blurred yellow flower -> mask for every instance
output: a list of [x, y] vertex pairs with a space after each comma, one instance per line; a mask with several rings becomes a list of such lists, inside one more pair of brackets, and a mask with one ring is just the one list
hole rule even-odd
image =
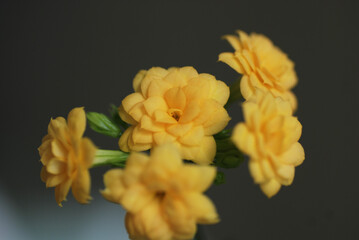
[[42, 140], [42, 145], [38, 148], [43, 166], [41, 172], [41, 180], [45, 182], [47, 187], [55, 187], [55, 198], [58, 204], [62, 206], [61, 202], [65, 200], [71, 186], [73, 195], [78, 202], [83, 203], [87, 203], [92, 198], [89, 196], [90, 188], [90, 176], [88, 170], [92, 163], [96, 152], [96, 148], [90, 139], [82, 137], [86, 127], [86, 116], [83, 108], [75, 108], [69, 113], [67, 122], [62, 116], [55, 119], [51, 119], [48, 129], [48, 134]]
[[297, 84], [297, 77], [294, 68], [294, 63], [277, 47], [266, 37], [263, 35], [253, 33], [249, 35], [242, 31], [238, 31], [239, 37], [232, 35], [224, 36], [235, 50], [234, 53], [227, 52], [219, 54], [219, 60], [227, 64], [243, 76], [240, 83], [242, 97], [249, 99], [254, 93], [256, 88], [271, 92], [276, 97], [278, 96], [289, 101], [294, 111], [296, 108], [297, 104], [295, 95], [290, 90]]
[[106, 188], [102, 191], [102, 195], [108, 200], [120, 204], [128, 211], [125, 220], [127, 230], [131, 239], [165, 240], [178, 239], [193, 239], [197, 227], [196, 224], [210, 224], [217, 223], [219, 220], [214, 204], [203, 193], [212, 183], [216, 174], [215, 168], [210, 166], [200, 166], [192, 164], [183, 164], [179, 152], [173, 145], [165, 144], [152, 149], [150, 156], [140, 153], [132, 152], [126, 163], [126, 169], [113, 169], [108, 171], [104, 176], [104, 183]]
[[277, 193], [282, 185], [290, 185], [294, 178], [295, 167], [301, 164], [305, 157], [304, 151], [301, 145], [298, 141], [301, 135], [302, 127], [297, 118], [292, 116], [292, 109], [288, 101], [285, 101], [278, 97], [274, 98], [270, 93], [257, 90], [253, 96], [243, 104], [243, 108], [245, 123], [239, 123], [233, 131], [232, 140], [240, 150], [250, 156], [249, 169], [255, 183], [259, 184], [263, 192], [270, 198]]
[[173, 143], [180, 151], [182, 158], [195, 161], [196, 163], [205, 164], [211, 163], [214, 158], [216, 151], [216, 145], [212, 135], [221, 131], [227, 124], [230, 119], [227, 112], [223, 106], [227, 102], [229, 95], [229, 88], [224, 82], [216, 80], [214, 76], [207, 74], [198, 74], [194, 67], [171, 68], [167, 70], [159, 67], [154, 67], [147, 71], [143, 70], [136, 75], [133, 81], [133, 87], [135, 91], [124, 99], [119, 109], [119, 114], [124, 121], [132, 125], [124, 132], [119, 141], [120, 150], [127, 152], [132, 151], [143, 151], [165, 143]]

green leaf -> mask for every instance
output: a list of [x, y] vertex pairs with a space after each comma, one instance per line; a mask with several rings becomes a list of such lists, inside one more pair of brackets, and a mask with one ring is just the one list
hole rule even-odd
[[223, 172], [219, 171], [217, 171], [217, 173], [216, 177], [214, 181], [214, 184], [218, 185], [226, 183], [225, 182], [225, 176]]
[[108, 117], [105, 115], [101, 113], [93, 112], [88, 112], [86, 115], [90, 126], [93, 131], [109, 136], [113, 137], [118, 138], [121, 136], [122, 132], [120, 128]]

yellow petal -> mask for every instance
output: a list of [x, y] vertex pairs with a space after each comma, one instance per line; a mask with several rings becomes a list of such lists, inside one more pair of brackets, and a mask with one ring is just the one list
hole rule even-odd
[[139, 125], [137, 125], [134, 129], [132, 133], [132, 139], [134, 144], [151, 144], [153, 141], [152, 132], [148, 131], [144, 129], [141, 129]]
[[68, 120], [68, 127], [70, 131], [72, 136], [76, 138], [81, 138], [86, 128], [86, 115], [83, 107], [79, 107], [81, 108], [75, 108], [69, 112], [67, 120]]
[[263, 174], [266, 178], [267, 179], [271, 179], [275, 178], [275, 173], [272, 165], [269, 159], [262, 159], [261, 161], [261, 165], [263, 173]]
[[181, 170], [177, 172], [176, 176], [178, 176], [179, 180], [178, 182], [180, 186], [178, 188], [184, 191], [188, 191], [199, 192], [201, 193], [205, 191], [210, 187], [213, 182], [216, 175], [216, 168], [211, 166], [199, 166], [191, 164], [185, 164], [181, 169]]
[[284, 120], [283, 128], [285, 129], [286, 133], [285, 132], [285, 137], [282, 144], [283, 144], [283, 150], [286, 151], [296, 142], [300, 139], [302, 131], [302, 126], [296, 117], [286, 117]]
[[140, 92], [141, 88], [141, 83], [147, 72], [146, 70], [140, 70], [136, 75], [133, 80], [133, 88], [135, 92]]
[[128, 158], [126, 164], [126, 171], [124, 172], [123, 183], [125, 187], [129, 187], [133, 184], [138, 184], [140, 180], [141, 181], [140, 177], [143, 172], [147, 166], [149, 161], [149, 157], [146, 155], [142, 153], [132, 152]]
[[119, 147], [122, 151], [127, 152], [131, 151], [130, 150], [129, 146], [128, 145], [128, 140], [130, 137], [131, 136], [132, 138], [132, 134], [134, 127], [135, 126], [130, 126], [132, 127], [127, 128], [123, 134], [121, 136], [119, 140]]
[[164, 77], [164, 81], [168, 83], [173, 87], [180, 87], [180, 88], [185, 86], [186, 85], [187, 85], [188, 78], [183, 76], [184, 75], [180, 72], [179, 68], [171, 68], [170, 70], [169, 68], [169, 73]]
[[60, 160], [65, 161], [66, 157], [67, 157], [68, 151], [59, 140], [55, 139], [51, 141], [51, 149], [53, 154], [56, 158]]
[[186, 105], [186, 97], [182, 89], [178, 87], [174, 88], [172, 88], [167, 91], [166, 92], [164, 96], [165, 99], [169, 107], [170, 108], [174, 108], [183, 110]]
[[164, 144], [167, 143], [173, 143], [176, 139], [177, 138], [172, 135], [165, 132], [156, 132], [158, 133], [154, 133], [153, 136], [154, 142], [158, 145]]
[[227, 103], [230, 94], [230, 90], [229, 88], [224, 82], [216, 80], [213, 84], [212, 87], [210, 95], [210, 99], [211, 98], [215, 100], [223, 106]]
[[214, 109], [213, 107], [213, 112], [211, 116], [208, 120], [203, 123], [204, 131], [205, 135], [213, 135], [223, 130], [227, 125], [230, 120], [230, 118], [226, 110], [222, 107], [215, 107]]
[[239, 38], [243, 47], [247, 49], [251, 49], [252, 47], [250, 43], [251, 42], [250, 40], [250, 36], [243, 31], [239, 30], [236, 31], [239, 36]]
[[171, 88], [172, 86], [171, 84], [167, 82], [163, 79], [155, 79], [154, 81], [153, 79], [149, 85], [148, 90], [148, 97], [153, 97], [157, 96], [159, 97], [163, 97], [163, 96], [167, 90]]
[[136, 214], [126, 214], [126, 226], [130, 236], [129, 235], [130, 239], [154, 239], [163, 240], [172, 239], [173, 235], [172, 230], [168, 227], [170, 227], [166, 221], [162, 216], [162, 209], [161, 209], [158, 201], [153, 201], [147, 205], [143, 210]]
[[278, 109], [278, 113], [285, 116], [291, 116], [293, 114], [293, 110], [291, 105], [290, 102], [286, 101], [279, 97], [275, 98], [275, 105], [276, 105]]
[[180, 155], [176, 147], [171, 144], [165, 144], [167, 145], [162, 145], [154, 148], [152, 149], [150, 159], [151, 157], [151, 165], [155, 168], [163, 168], [170, 172], [174, 172], [181, 166], [182, 162]]
[[239, 38], [237, 36], [233, 35], [227, 35], [223, 36], [224, 40], [225, 38], [235, 50], [241, 50], [242, 48], [241, 49], [241, 44]]
[[65, 171], [66, 167], [65, 163], [56, 159], [57, 158], [54, 158], [50, 160], [46, 166], [47, 173], [48, 172], [52, 174], [59, 174]]
[[141, 102], [137, 104], [128, 112], [131, 117], [137, 122], [140, 122], [142, 117], [147, 114], [145, 110], [142, 102]]
[[240, 83], [240, 87], [241, 93], [244, 99], [249, 99], [254, 93], [254, 89], [249, 82], [249, 77], [245, 75], [245, 76], [242, 77]]
[[190, 123], [184, 124], [176, 124], [172, 125], [167, 128], [167, 132], [171, 134], [176, 137], [181, 137], [188, 133], [191, 129], [193, 125], [193, 124], [191, 121]]
[[211, 86], [208, 80], [208, 75], [210, 74], [201, 74], [189, 80], [187, 85], [186, 86], [182, 88], [187, 100], [187, 102], [201, 102], [209, 98], [209, 95], [211, 91]]
[[122, 100], [122, 105], [124, 109], [127, 113], [137, 104], [144, 101], [145, 100], [142, 94], [137, 92], [129, 95]]
[[244, 69], [233, 53], [225, 52], [226, 53], [221, 53], [218, 58], [218, 61], [224, 62], [236, 71], [241, 74], [242, 74], [244, 73]]
[[184, 159], [191, 160], [198, 164], [202, 164], [206, 165], [210, 164], [213, 160], [215, 156], [216, 150], [216, 144], [214, 138], [211, 136], [204, 136], [202, 140], [198, 145], [199, 146], [191, 146], [181, 145], [180, 149], [182, 155]]
[[254, 180], [254, 182], [258, 184], [259, 183], [263, 183], [265, 180], [265, 178], [261, 169], [260, 163], [258, 161], [250, 160], [248, 166], [249, 166], [249, 170], [251, 175]]
[[51, 119], [50, 123], [48, 127], [48, 132], [51, 137], [59, 139], [62, 143], [65, 143], [69, 141], [68, 136], [68, 127], [65, 119], [61, 117], [57, 117], [56, 119]]
[[277, 194], [281, 187], [281, 184], [275, 180], [273, 179], [265, 183], [260, 184], [260, 187], [263, 193], [269, 198], [270, 198], [276, 194]]
[[137, 120], [136, 122], [124, 109], [122, 105], [119, 108], [119, 115], [122, 120], [131, 125], [133, 125], [137, 124]]
[[71, 180], [67, 180], [59, 185], [55, 188], [55, 198], [58, 205], [62, 207], [62, 206], [61, 202], [65, 200], [71, 186]]
[[168, 107], [166, 103], [162, 97], [154, 96], [156, 97], [149, 97], [149, 98], [145, 100], [143, 104], [145, 109], [148, 114], [148, 115], [152, 117], [154, 114], [154, 113], [156, 110], [167, 111]]
[[89, 138], [83, 138], [82, 141], [83, 160], [83, 161], [85, 169], [86, 168], [90, 168], [92, 165], [95, 158], [96, 153], [97, 149], [95, 145], [93, 143]]
[[187, 82], [190, 79], [198, 76], [198, 72], [192, 67], [188, 66], [187, 67], [183, 67], [179, 69], [179, 72], [183, 78], [185, 78]]
[[202, 126], [197, 126], [193, 128], [188, 132], [183, 137], [179, 138], [179, 142], [186, 145], [192, 145], [190, 146], [197, 145], [201, 142], [203, 137], [204, 137], [204, 131]]
[[91, 198], [89, 194], [90, 192], [90, 175], [87, 169], [78, 169], [76, 179], [73, 181], [72, 186], [72, 192], [74, 197], [78, 202], [83, 204], [87, 204]]
[[177, 124], [177, 121], [166, 112], [160, 110], [156, 110], [154, 114], [155, 121], [160, 123]]
[[165, 124], [154, 121], [154, 120], [146, 115], [144, 115], [141, 119], [140, 127], [145, 130], [152, 132], [161, 132], [165, 130]]
[[184, 202], [177, 198], [172, 198], [166, 196], [163, 201], [163, 210], [167, 217], [170, 225], [172, 228], [177, 239], [192, 239], [196, 231], [196, 224], [195, 217], [191, 215], [190, 211]]
[[284, 152], [280, 157], [281, 161], [287, 164], [294, 164], [292, 165], [297, 166], [299, 165], [304, 161], [305, 157], [304, 149], [300, 143], [296, 142], [290, 147], [288, 151]]
[[180, 118], [178, 122], [182, 124], [183, 123], [187, 123], [191, 121], [199, 115], [201, 111], [199, 104], [196, 102], [189, 102], [186, 106], [186, 107], [183, 112], [183, 114]]
[[158, 67], [154, 67], [148, 70], [146, 75], [142, 81], [141, 84], [141, 92], [143, 95], [143, 96], [147, 98], [148, 96], [148, 90], [151, 83], [156, 81], [157, 80], [162, 80], [168, 73], [168, 71], [166, 69]]
[[134, 144], [133, 139], [131, 136], [128, 140], [128, 146], [130, 150], [131, 148], [131, 151], [144, 151], [149, 150], [152, 146], [154, 144], [150, 143], [135, 143]]
[[[43, 139], [42, 143], [38, 149], [40, 157], [41, 156], [43, 155], [45, 151], [49, 150], [51, 147], [51, 143], [53, 139], [52, 137], [47, 137], [49, 138], [44, 141]], [[46, 137], [48, 136], [50, 135], [46, 135]]]
[[211, 200], [207, 197], [200, 193], [192, 192], [190, 193], [186, 193], [185, 196], [185, 200], [189, 207], [189, 210], [194, 217], [195, 215], [196, 221], [197, 223], [202, 224], [211, 224], [218, 223], [219, 221], [219, 217], [215, 207]]
[[64, 182], [68, 178], [66, 174], [64, 173], [57, 175], [53, 175], [49, 173], [47, 173], [46, 183], [46, 187], [53, 187], [58, 185]]
[[251, 70], [250, 66], [245, 57], [241, 52], [238, 51], [234, 53], [235, 58], [237, 59], [241, 66], [244, 70], [244, 73], [242, 74], [250, 75], [251, 71], [252, 73], [252, 68]]
[[126, 193], [122, 196], [121, 203], [122, 206], [128, 211], [134, 214], [142, 209], [154, 198], [154, 194], [153, 193], [149, 191], [141, 185], [137, 184], [139, 185], [135, 185], [130, 188], [126, 189]]
[[282, 164], [277, 170], [277, 174], [278, 174], [280, 181], [278, 181], [282, 184], [288, 186], [289, 184], [290, 186], [293, 181], [295, 173], [295, 169], [293, 165], [288, 165]]
[[232, 140], [234, 143], [240, 150], [254, 158], [257, 158], [256, 145], [256, 140], [253, 134], [248, 130], [247, 126], [243, 123], [238, 123], [234, 129], [232, 136]]
[[41, 156], [41, 159], [40, 160], [43, 165], [47, 165], [49, 161], [53, 158], [54, 158], [54, 157], [50, 148], [49, 147], [46, 151], [45, 150]]
[[283, 97], [284, 99], [289, 101], [294, 112], [297, 108], [297, 104], [298, 106], [296, 97], [292, 92], [288, 91], [286, 92], [285, 93]]
[[124, 171], [121, 169], [111, 169], [104, 174], [104, 181], [105, 189], [101, 191], [101, 193], [105, 199], [112, 202], [120, 204], [120, 201], [125, 189], [122, 183], [122, 178]]

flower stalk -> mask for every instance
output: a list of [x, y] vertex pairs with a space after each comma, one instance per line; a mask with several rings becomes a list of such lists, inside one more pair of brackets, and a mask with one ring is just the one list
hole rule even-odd
[[95, 158], [93, 162], [92, 167], [107, 166], [124, 167], [129, 154], [121, 151], [119, 150], [106, 150], [100, 149], [98, 150], [97, 150]]
[[243, 96], [242, 96], [240, 88], [240, 84], [241, 78], [238, 78], [230, 87], [230, 95], [228, 100], [225, 106], [226, 109], [233, 103], [239, 100], [244, 100]]

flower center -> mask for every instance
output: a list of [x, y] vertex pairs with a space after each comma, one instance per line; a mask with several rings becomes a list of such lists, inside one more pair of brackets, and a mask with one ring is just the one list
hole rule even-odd
[[166, 193], [167, 192], [162, 191], [158, 191], [157, 193], [156, 191], [156, 197], [160, 199], [161, 200], [165, 197]]
[[177, 121], [179, 121], [180, 117], [182, 116], [183, 112], [181, 109], [174, 108], [170, 108], [169, 110], [168, 108], [168, 114], [172, 117]]

